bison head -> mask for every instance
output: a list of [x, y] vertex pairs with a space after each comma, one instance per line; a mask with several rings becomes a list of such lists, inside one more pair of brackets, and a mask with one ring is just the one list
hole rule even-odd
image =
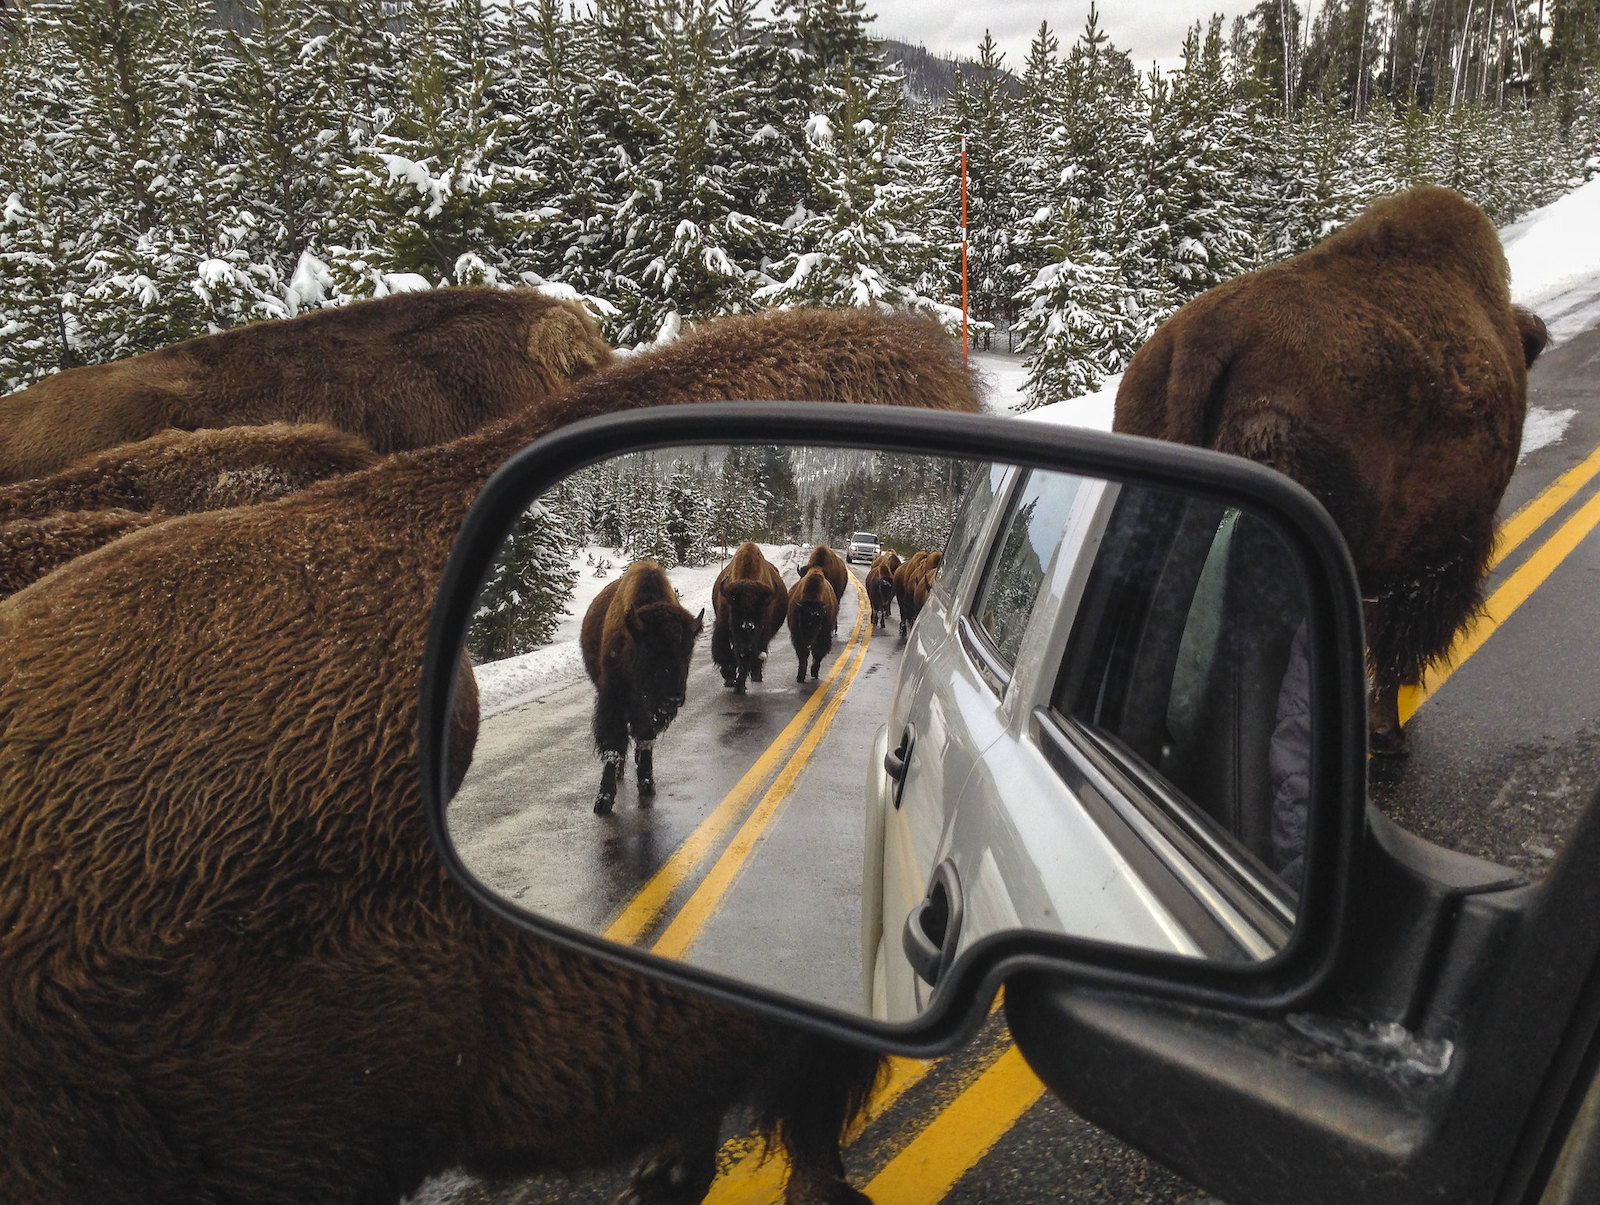
[[726, 622], [730, 643], [735, 654], [740, 660], [750, 660], [759, 656], [767, 635], [767, 615], [772, 602], [773, 590], [767, 583], [751, 580], [738, 580], [722, 585], [720, 615]]
[[634, 609], [627, 614], [626, 623], [633, 641], [633, 674], [632, 723], [636, 736], [645, 732], [658, 733], [667, 727], [686, 698], [688, 673], [694, 643], [702, 629], [704, 611], [695, 617], [676, 603], [662, 602]]

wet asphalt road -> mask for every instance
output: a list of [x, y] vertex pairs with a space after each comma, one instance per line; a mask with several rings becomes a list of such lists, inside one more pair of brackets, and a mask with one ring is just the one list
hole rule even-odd
[[[1377, 805], [1406, 827], [1439, 844], [1501, 862], [1536, 878], [1546, 869], [1600, 784], [1600, 648], [1593, 635], [1596, 588], [1600, 583], [1600, 537], [1588, 530], [1558, 562], [1544, 545], [1600, 488], [1593, 480], [1508, 555], [1492, 576], [1490, 590], [1545, 560], [1554, 564], [1542, 584], [1418, 710], [1408, 725], [1411, 747], [1407, 757], [1373, 762], [1371, 791]], [[1209, 1201], [1207, 1195], [1076, 1116], [1044, 1094], [985, 1153], [976, 1151], [949, 1191], [897, 1196], [896, 1202], [1013, 1202], [1168, 1203]], [[1528, 454], [1506, 494], [1502, 520], [1600, 448], [1600, 328], [1569, 338], [1543, 355], [1530, 376], [1530, 406], [1575, 412], [1560, 442]], [[1003, 1024], [994, 1019], [969, 1047], [942, 1062], [871, 1123], [845, 1153], [853, 1183], [864, 1186], [987, 1067], [1007, 1045]], [[491, 1186], [457, 1177], [428, 1185], [419, 1200], [477, 1205], [607, 1201], [625, 1185], [624, 1169], [614, 1167], [578, 1178], [538, 1177]], [[872, 648], [899, 644], [879, 638]], [[878, 1205], [896, 1205], [881, 1193]]]

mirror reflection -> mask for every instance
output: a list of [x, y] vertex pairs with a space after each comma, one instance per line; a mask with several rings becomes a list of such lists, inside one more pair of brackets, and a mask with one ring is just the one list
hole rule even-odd
[[926, 1010], [964, 951], [986, 936], [1021, 928], [1230, 962], [1264, 959], [1283, 945], [1293, 927], [1310, 798], [1313, 680], [1302, 574], [1288, 546], [1265, 518], [1214, 499], [979, 461], [819, 447], [727, 445], [637, 452], [575, 473], [529, 504], [507, 536], [479, 594], [466, 642], [479, 695], [480, 730], [471, 766], [446, 813], [451, 837], [467, 868], [497, 895], [556, 922], [848, 1012], [904, 1021]]

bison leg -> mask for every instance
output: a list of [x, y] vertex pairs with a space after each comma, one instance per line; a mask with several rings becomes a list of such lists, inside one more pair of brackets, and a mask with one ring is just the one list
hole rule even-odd
[[1372, 754], [1390, 756], [1406, 753], [1407, 742], [1398, 714], [1398, 683], [1380, 679], [1374, 681], [1370, 690], [1368, 704], [1369, 750]]
[[820, 662], [822, 653], [815, 653], [812, 659], [810, 677], [814, 680], [819, 677]]
[[800, 1042], [791, 1054], [794, 1061], [769, 1080], [762, 1103], [767, 1125], [776, 1131], [788, 1155], [791, 1168], [785, 1192], [786, 1205], [870, 1205], [870, 1199], [847, 1183], [839, 1148], [845, 1132], [864, 1106], [883, 1063], [875, 1053], [823, 1039]]
[[762, 682], [762, 675], [764, 663], [767, 654], [764, 650], [758, 654], [753, 662], [750, 671], [750, 676], [751, 680], [757, 683]]
[[805, 682], [805, 677], [806, 655], [803, 649], [798, 656], [798, 664], [796, 682]]
[[615, 1205], [693, 1205], [703, 1200], [716, 1174], [717, 1130], [713, 1127], [688, 1132], [647, 1152], [635, 1167], [628, 1188], [617, 1199]]
[[606, 815], [611, 812], [615, 801], [618, 782], [622, 772], [623, 758], [621, 754], [611, 749], [603, 753], [603, 767], [601, 783], [595, 799], [593, 811], [597, 815]]
[[641, 797], [651, 797], [657, 792], [653, 775], [653, 751], [654, 739], [636, 741], [635, 758], [638, 774], [638, 787]]

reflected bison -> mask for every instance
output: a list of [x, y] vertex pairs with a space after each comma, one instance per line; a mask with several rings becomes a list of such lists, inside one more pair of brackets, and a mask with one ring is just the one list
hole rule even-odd
[[893, 572], [894, 595], [900, 614], [900, 633], [903, 637], [916, 620], [925, 602], [933, 580], [942, 561], [942, 553], [919, 550], [913, 554]]
[[594, 804], [595, 814], [606, 815], [612, 810], [630, 739], [635, 745], [638, 790], [642, 799], [654, 796], [653, 751], [655, 738], [667, 728], [686, 698], [689, 667], [695, 641], [702, 629], [704, 612], [694, 617], [682, 606], [662, 567], [647, 557], [630, 563], [617, 580], [606, 585], [593, 600], [581, 624], [580, 645], [585, 667], [598, 692], [593, 713], [593, 739], [603, 761], [602, 779]]
[[843, 599], [849, 580], [849, 572], [844, 561], [827, 545], [818, 545], [812, 551], [805, 566], [798, 571], [802, 579], [811, 568], [820, 569], [839, 600]]
[[722, 674], [724, 685], [744, 694], [747, 680], [762, 682], [762, 670], [771, 638], [784, 626], [788, 607], [788, 591], [778, 570], [766, 560], [756, 543], [747, 541], [736, 549], [728, 564], [719, 572], [713, 584], [712, 601], [714, 616], [711, 655]]
[[[0, 1159], [7, 1197], [25, 1201], [393, 1201], [451, 1165], [503, 1174], [594, 1165], [651, 1151], [634, 1184], [644, 1200], [697, 1200], [713, 1178], [719, 1119], [747, 1102], [789, 1153], [791, 1201], [859, 1201], [842, 1177], [837, 1144], [878, 1069], [877, 1057], [615, 967], [512, 927], [472, 902], [450, 878], [426, 829], [417, 768], [418, 684], [432, 596], [469, 503], [490, 474], [533, 437], [577, 419], [656, 401], [781, 398], [978, 408], [958, 353], [927, 322], [871, 312], [766, 314], [711, 323], [671, 346], [619, 362], [536, 407], [450, 444], [401, 455], [264, 505], [209, 512], [161, 523], [69, 564], [0, 605], [0, 994]], [[458, 697], [457, 774], [473, 741], [470, 676]]]
[[901, 565], [900, 559], [893, 551], [878, 554], [872, 563], [866, 576], [865, 589], [868, 597], [872, 625], [886, 629], [890, 612], [890, 607], [895, 597], [894, 575]]
[[837, 622], [838, 598], [823, 568], [813, 566], [787, 591], [787, 621], [792, 643], [798, 658], [796, 682], [805, 682], [807, 657], [811, 660], [810, 677], [818, 678], [821, 660], [832, 648], [832, 638]]
[[145, 439], [168, 427], [188, 430], [284, 422], [326, 423], [360, 437], [381, 453], [445, 442], [540, 400], [609, 361], [612, 352], [578, 303], [555, 300], [532, 291], [461, 287], [402, 294], [307, 313], [293, 319], [260, 322], [111, 363], [65, 370], [0, 399], [0, 483], [47, 475], [95, 451]]
[[1297, 480], [1324, 503], [1343, 533], [1357, 566], [1364, 599], [1372, 686], [1368, 722], [1374, 752], [1402, 750], [1396, 692], [1446, 655], [1457, 632], [1480, 610], [1497, 506], [1516, 463], [1526, 408], [1526, 370], [1549, 340], [1542, 321], [1509, 301], [1508, 268], [1495, 230], [1480, 209], [1448, 189], [1425, 185], [1381, 199], [1346, 226], [1303, 255], [1215, 287], [1176, 312], [1132, 358], [1118, 392], [1113, 430], [1213, 448], [1264, 463]]

